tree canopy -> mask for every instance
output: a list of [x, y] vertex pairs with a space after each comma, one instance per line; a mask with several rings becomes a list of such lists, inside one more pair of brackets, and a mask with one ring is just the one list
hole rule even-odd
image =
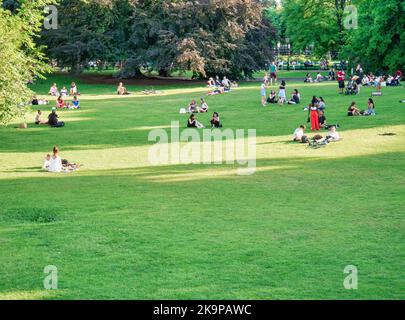
[[17, 6], [13, 6], [11, 11], [6, 7], [0, 6], [0, 124], [5, 124], [9, 122], [18, 115], [24, 114], [27, 101], [29, 101], [32, 93], [27, 87], [27, 82], [35, 76], [41, 76], [50, 69], [45, 62], [45, 58], [41, 47], [37, 46], [35, 42], [36, 37], [41, 30], [43, 18], [43, 10], [45, 5], [51, 2], [47, 0], [33, 0], [29, 1], [23, 1]]

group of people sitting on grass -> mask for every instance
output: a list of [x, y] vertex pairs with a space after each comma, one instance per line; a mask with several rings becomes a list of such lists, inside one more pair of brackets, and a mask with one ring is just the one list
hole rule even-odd
[[59, 96], [56, 101], [56, 108], [61, 109], [67, 109], [71, 110], [76, 109], [80, 109], [80, 102], [77, 97], [78, 96], [74, 96], [72, 101], [70, 102], [66, 102], [63, 98], [62, 96]]
[[[188, 106], [186, 112], [189, 113], [193, 114], [196, 113], [207, 113], [209, 108], [207, 103], [205, 99], [204, 98], [200, 98], [200, 106], [197, 105], [196, 100], [193, 99]], [[183, 108], [181, 111], [184, 110]], [[185, 112], [180, 112], [183, 113]]]
[[[197, 120], [195, 114], [191, 114], [188, 120], [187, 125], [188, 128], [196, 128], [200, 129], [205, 128], [205, 126]], [[216, 112], [214, 112], [210, 120], [210, 127], [213, 128], [222, 128], [222, 124], [220, 120], [219, 114]]]
[[231, 88], [237, 87], [239, 85], [234, 81], [229, 80], [225, 75], [221, 81], [217, 75], [215, 79], [211, 77], [207, 82], [207, 87], [210, 88], [208, 95], [214, 95], [226, 93], [231, 91]]
[[[337, 125], [331, 125], [324, 128], [328, 130], [328, 132], [325, 137], [319, 134], [314, 135], [312, 139], [314, 143], [319, 144], [327, 144], [331, 142], [336, 142], [340, 140], [340, 136], [337, 130], [339, 126]], [[293, 136], [293, 140], [294, 142], [305, 143], [311, 143], [309, 137], [305, 134], [306, 126], [304, 125], [299, 126], [294, 132]]]
[[59, 148], [56, 146], [54, 146], [52, 154], [53, 155], [47, 154], [43, 162], [42, 169], [51, 173], [72, 172], [80, 169], [80, 165], [79, 164], [71, 163], [67, 160], [62, 159], [59, 154]]
[[319, 83], [324, 81], [325, 79], [325, 78], [319, 71], [314, 79], [310, 73], [307, 73], [304, 79], [304, 83]]
[[356, 102], [352, 102], [349, 107], [347, 112], [348, 116], [374, 116], [376, 115], [375, 106], [373, 99], [369, 98], [368, 101], [366, 110], [361, 110], [357, 107]]
[[37, 110], [37, 113], [35, 117], [35, 124], [38, 125], [48, 125], [51, 127], [64, 127], [65, 125], [65, 123], [61, 121], [59, 121], [59, 118], [56, 112], [56, 107], [52, 108], [52, 111], [48, 116], [47, 120], [42, 119], [42, 116], [43, 114], [41, 110]]
[[76, 83], [75, 85], [75, 82], [72, 82], [70, 87], [69, 91], [67, 90], [65, 86], [63, 86], [60, 92], [56, 83], [53, 83], [48, 93], [49, 95], [54, 96], [59, 96], [63, 97], [70, 96], [76, 96], [80, 95], [80, 91], [79, 93]]
[[288, 104], [293, 104], [291, 105], [299, 104], [301, 100], [301, 96], [298, 90], [296, 89], [292, 92], [291, 97], [291, 98], [287, 100], [286, 91], [286, 82], [283, 80], [280, 85], [278, 95], [273, 89], [267, 97], [266, 89], [266, 85], [264, 82], [261, 86], [261, 100], [262, 106], [266, 106], [268, 104], [277, 104], [281, 105]]
[[388, 76], [384, 75], [379, 75], [377, 76], [372, 73], [367, 74], [363, 75], [361, 82], [363, 86], [373, 86], [377, 87], [392, 86], [396, 86], [400, 85], [400, 82], [403, 76], [402, 70], [398, 70], [394, 75], [390, 74]]

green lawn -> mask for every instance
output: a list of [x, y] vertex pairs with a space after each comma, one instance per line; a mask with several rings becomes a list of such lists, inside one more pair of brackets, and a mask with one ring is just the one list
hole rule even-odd
[[[14, 124], [0, 130], [0, 299], [330, 299], [405, 299], [405, 223], [403, 205], [405, 181], [405, 105], [397, 102], [405, 97], [405, 88], [383, 88], [383, 97], [376, 98], [377, 117], [346, 117], [347, 107], [353, 99], [364, 109], [372, 89], [365, 88], [359, 97], [338, 96], [336, 83], [311, 84], [287, 83], [288, 93], [298, 87], [306, 104], [314, 95], [323, 96], [327, 103], [327, 120], [341, 125], [342, 141], [317, 150], [288, 142], [295, 128], [306, 121], [305, 105], [261, 107], [259, 82], [243, 84], [232, 93], [207, 98], [211, 111], [219, 111], [225, 129], [257, 129], [257, 172], [251, 176], [237, 176], [236, 165], [193, 165], [171, 164], [153, 167], [148, 161], [148, 151], [153, 142], [148, 142], [148, 134], [152, 128], [167, 128], [173, 120], [185, 125], [187, 117], [177, 112], [191, 100], [206, 95], [206, 89], [197, 85], [160, 87], [161, 95], [145, 96], [138, 94], [142, 87], [128, 86], [134, 95], [122, 98], [114, 96], [115, 86], [79, 83], [82, 111], [59, 111], [61, 120], [68, 122], [64, 129], [30, 126], [27, 130], [16, 129]], [[62, 157], [85, 164], [81, 171], [70, 174], [49, 174], [39, 170], [43, 158], [56, 143], [61, 149]], [[43, 289], [44, 269], [48, 265], [58, 266], [59, 289], [51, 291]], [[358, 290], [347, 290], [343, 287], [344, 269], [348, 264], [358, 267]], [[51, 82], [68, 85], [74, 78], [58, 75], [32, 87], [41, 95], [45, 94]], [[202, 115], [197, 118], [206, 125], [210, 115]], [[396, 133], [389, 137], [383, 133]]]

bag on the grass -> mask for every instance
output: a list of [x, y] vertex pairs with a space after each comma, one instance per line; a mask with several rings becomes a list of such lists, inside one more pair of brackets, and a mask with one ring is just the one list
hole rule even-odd
[[324, 138], [320, 135], [318, 134], [316, 135], [315, 135], [313, 139], [316, 140], [320, 140]]
[[309, 141], [308, 137], [304, 135], [303, 137], [302, 135], [301, 142], [302, 143], [308, 143]]
[[179, 113], [182, 114], [186, 114], [186, 109], [185, 108], [181, 108]]

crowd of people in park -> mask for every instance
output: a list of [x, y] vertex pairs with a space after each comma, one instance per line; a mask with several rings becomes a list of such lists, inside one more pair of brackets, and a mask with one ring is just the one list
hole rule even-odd
[[[337, 81], [340, 94], [351, 95], [359, 95], [361, 91], [362, 86], [372, 86], [376, 87], [377, 92], [371, 95], [378, 95], [381, 91], [381, 87], [388, 86], [395, 86], [399, 85], [403, 75], [399, 69], [395, 74], [386, 76], [384, 75], [375, 76], [371, 73], [365, 74], [360, 64], [355, 69], [351, 71], [351, 76], [346, 84], [346, 72], [342, 69], [336, 72], [335, 69], [330, 69], [327, 77], [322, 76], [321, 72], [318, 72], [315, 79], [308, 72], [304, 80], [305, 83], [321, 82], [326, 80]], [[325, 138], [318, 134], [314, 136], [313, 140], [317, 143], [327, 144], [333, 141], [339, 141], [340, 137], [337, 131], [339, 127], [339, 124], [328, 125], [326, 117], [326, 103], [323, 97], [319, 97], [313, 96], [312, 100], [308, 106], [303, 109], [308, 112], [308, 117], [307, 121], [310, 125], [311, 131], [315, 132], [324, 129], [329, 131]], [[282, 79], [278, 92], [272, 89], [267, 97], [267, 86], [277, 84], [277, 68], [276, 63], [272, 62], [269, 69], [269, 73], [266, 73], [260, 88], [261, 102], [263, 107], [269, 104], [277, 104], [281, 105], [288, 104], [300, 104], [301, 100], [301, 95], [296, 88], [291, 94], [291, 98], [287, 100], [286, 93], [286, 82]], [[367, 102], [367, 108], [361, 109], [357, 107], [356, 102], [352, 102], [348, 108], [347, 113], [348, 116], [376, 116], [376, 106], [373, 99], [369, 98]], [[294, 133], [293, 140], [306, 143], [310, 140], [304, 133], [306, 129], [306, 125], [301, 125]]]
[[[322, 97], [313, 96], [311, 101], [304, 109], [308, 114], [307, 121], [310, 125], [310, 130], [315, 133], [311, 141], [305, 133], [307, 126], [302, 124], [294, 131], [293, 138], [294, 142], [306, 143], [320, 145], [326, 145], [340, 140], [339, 124], [328, 124], [326, 114], [326, 100]], [[346, 74], [343, 69], [335, 72], [334, 68], [330, 70], [327, 79], [319, 71], [314, 80], [309, 72], [304, 79], [308, 83], [330, 80], [337, 80], [340, 94], [355, 95], [360, 94], [362, 86], [375, 86], [378, 92], [384, 86], [394, 86], [399, 85], [403, 75], [399, 69], [395, 74], [386, 76], [382, 75], [376, 76], [372, 73], [364, 74], [360, 64], [349, 78], [346, 85]], [[55, 106], [47, 117], [43, 119], [43, 112], [38, 108], [35, 118], [35, 125], [47, 125], [51, 127], [62, 127], [66, 124], [58, 118], [57, 109], [80, 109], [79, 93], [76, 84], [72, 82], [69, 92], [64, 85], [59, 92], [56, 82], [52, 85], [49, 91], [49, 95], [57, 97]], [[266, 73], [260, 88], [261, 102], [263, 108], [270, 104], [287, 105], [299, 105], [303, 99], [298, 89], [294, 89], [287, 97], [287, 84], [284, 79], [279, 84], [277, 92], [273, 89], [267, 95], [267, 86], [277, 85], [277, 64], [272, 61], [268, 73]], [[190, 114], [187, 123], [187, 128], [205, 129], [205, 125], [198, 120], [196, 114], [207, 114], [210, 109], [205, 98], [201, 97], [198, 104], [194, 98], [186, 108], [181, 108], [179, 113]], [[59, 155], [59, 148], [55, 146], [52, 155], [48, 154], [44, 160], [43, 169], [52, 172], [69, 172], [78, 170], [81, 166], [61, 159]], [[206, 85], [211, 89], [208, 95], [219, 94], [230, 91], [232, 87], [237, 87], [236, 83], [231, 81], [225, 76], [221, 81], [217, 75], [215, 79], [210, 77]], [[347, 109], [347, 116], [376, 116], [376, 106], [373, 99], [369, 98], [365, 109], [359, 108], [354, 100]], [[222, 128], [222, 123], [218, 112], [213, 112], [209, 122], [209, 128]], [[48, 105], [49, 101], [33, 97], [31, 104], [35, 106]], [[121, 81], [117, 88], [117, 95], [125, 95], [130, 94]], [[318, 133], [322, 130], [327, 130], [325, 137]], [[67, 96], [73, 97], [71, 102], [64, 101]]]

